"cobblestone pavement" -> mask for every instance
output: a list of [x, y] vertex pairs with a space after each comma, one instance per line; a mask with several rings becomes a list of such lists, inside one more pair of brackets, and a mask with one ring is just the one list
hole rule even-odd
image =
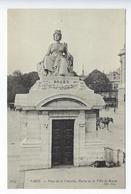
[[105, 129], [102, 129], [98, 131], [98, 136], [102, 139], [104, 140], [105, 144], [106, 145], [114, 149], [120, 149], [124, 151], [125, 151], [125, 120], [125, 116], [123, 107], [119, 109], [117, 109], [116, 108], [115, 113], [113, 108], [111, 108], [108, 110], [103, 109], [103, 110], [100, 111], [100, 117], [108, 117], [113, 118], [113, 123], [110, 123], [109, 126], [109, 130]]

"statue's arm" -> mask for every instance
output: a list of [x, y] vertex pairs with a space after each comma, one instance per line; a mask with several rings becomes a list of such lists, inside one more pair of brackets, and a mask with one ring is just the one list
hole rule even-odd
[[68, 53], [68, 47], [67, 43], [63, 43], [64, 48], [64, 52], [63, 52], [66, 57]]
[[72, 66], [73, 66], [73, 57], [68, 51], [67, 53], [67, 58], [69, 62], [69, 65]]

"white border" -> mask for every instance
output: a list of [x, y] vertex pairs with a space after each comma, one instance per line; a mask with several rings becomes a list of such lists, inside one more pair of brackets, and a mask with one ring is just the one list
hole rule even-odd
[[[130, 0], [92, 0], [65, 0], [48, 0], [44, 1], [36, 0], [1, 0], [0, 3], [0, 192], [4, 194], [5, 193], [20, 193], [18, 192], [27, 193], [55, 193], [64, 193], [68, 192], [70, 193], [75, 192], [76, 194], [80, 192], [97, 194], [106, 193], [116, 194], [118, 193], [122, 194], [131, 192], [131, 178], [130, 174], [131, 170], [131, 141], [130, 139], [131, 135], [130, 122], [131, 92], [130, 88], [131, 74], [131, 21], [130, 23], [131, 17], [131, 5]], [[126, 134], [127, 148], [127, 188], [124, 190], [117, 189], [113, 190], [112, 189], [102, 190], [98, 189], [92, 190], [49, 190], [42, 189], [36, 190], [20, 190], [16, 189], [8, 190], [7, 187], [7, 117], [6, 104], [7, 94], [6, 90], [7, 86], [6, 82], [7, 70], [7, 25], [6, 27], [7, 21], [7, 17], [6, 12], [8, 8], [65, 8], [104, 8], [110, 9], [121, 8], [127, 8], [127, 34], [126, 38], [127, 38], [126, 44], [127, 48], [127, 69], [126, 67], [127, 76], [126, 74], [127, 80], [127, 92], [126, 90], [127, 95], [126, 100], [127, 98], [126, 116], [127, 130]]]

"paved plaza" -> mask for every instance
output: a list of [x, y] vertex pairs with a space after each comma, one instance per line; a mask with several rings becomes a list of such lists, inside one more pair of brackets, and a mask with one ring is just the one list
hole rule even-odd
[[25, 181], [24, 188], [74, 188], [74, 189], [81, 188], [123, 188], [125, 184], [124, 181], [125, 176], [124, 173], [124, 166], [120, 167], [112, 168], [103, 168], [83, 167], [69, 167], [49, 169], [38, 170], [28, 171], [25, 174]]

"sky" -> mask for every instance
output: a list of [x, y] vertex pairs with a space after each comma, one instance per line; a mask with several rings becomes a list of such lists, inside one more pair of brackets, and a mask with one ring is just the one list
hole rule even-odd
[[125, 9], [85, 9], [81, 10], [61, 9], [53, 9], [55, 10], [47, 9], [9, 9], [8, 12], [8, 74], [12, 74], [15, 70], [19, 70], [23, 73], [34, 71], [36, 71], [36, 64], [42, 60], [46, 53], [50, 44], [53, 42], [53, 33], [56, 29], [60, 29], [62, 32], [62, 38], [61, 42], [65, 42], [68, 44], [68, 48], [69, 52], [73, 55], [74, 59], [74, 70], [79, 74], [81, 74], [83, 66], [84, 68], [85, 74], [88, 74], [95, 69], [97, 69], [106, 73], [116, 70], [120, 65], [120, 59], [118, 55], [120, 51], [124, 46], [125, 42]]

